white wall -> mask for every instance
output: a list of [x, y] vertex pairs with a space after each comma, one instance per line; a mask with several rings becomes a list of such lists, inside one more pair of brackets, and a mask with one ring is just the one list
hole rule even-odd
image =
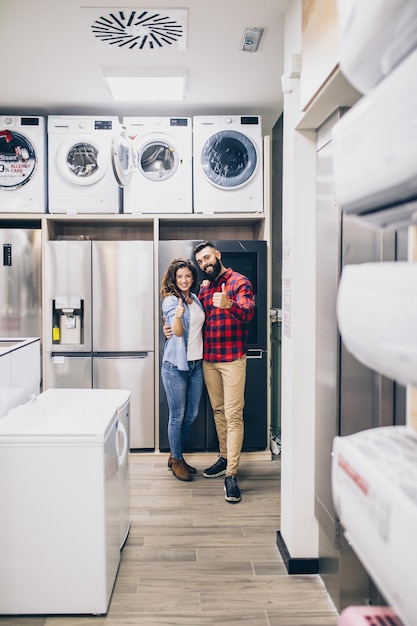
[[[281, 409], [282, 449], [281, 533], [291, 558], [314, 558], [318, 556], [318, 525], [314, 515], [314, 483], [315, 363], [315, 265], [316, 150], [314, 131], [297, 131], [296, 126], [300, 118], [300, 96], [299, 81], [293, 80], [291, 85], [294, 91], [284, 94], [283, 183], [283, 314], [282, 337], [282, 405]], [[301, 52], [301, 12], [302, 0], [289, 0], [285, 17], [285, 68], [289, 67], [291, 55]]]

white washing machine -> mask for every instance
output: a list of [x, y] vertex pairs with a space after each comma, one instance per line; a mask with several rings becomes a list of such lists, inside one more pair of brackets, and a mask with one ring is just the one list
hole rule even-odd
[[44, 117], [32, 116], [20, 116], [6, 115], [0, 117], [0, 213], [8, 212], [13, 213], [44, 213], [46, 209], [46, 174], [47, 170], [46, 153], [46, 123]]
[[192, 213], [192, 119], [188, 117], [127, 117], [123, 119], [123, 124], [132, 142], [133, 150], [134, 170], [129, 182], [123, 189], [123, 213]]
[[48, 116], [48, 125], [49, 213], [119, 213], [121, 191], [112, 166], [114, 135], [121, 128], [117, 116]]
[[194, 213], [241, 212], [263, 212], [263, 148], [261, 116], [226, 116], [197, 116], [193, 118], [193, 163]]

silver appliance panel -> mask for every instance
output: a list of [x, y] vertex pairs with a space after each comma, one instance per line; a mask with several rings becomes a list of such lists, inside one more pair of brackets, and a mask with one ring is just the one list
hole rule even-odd
[[42, 337], [41, 270], [41, 228], [1, 228], [0, 233], [0, 240], [3, 254], [0, 275], [0, 336], [5, 337]]
[[93, 362], [93, 387], [99, 389], [126, 389], [131, 392], [130, 405], [130, 449], [155, 448], [154, 403], [154, 390], [155, 386], [154, 375], [154, 352], [145, 352], [137, 355], [94, 355]]
[[65, 355], [58, 353], [47, 354], [46, 363], [46, 374], [47, 388], [92, 388], [92, 359], [90, 355]]
[[153, 241], [93, 241], [92, 246], [93, 270], [92, 288], [93, 298], [93, 351], [149, 351], [154, 349], [154, 328]]
[[[92, 350], [91, 319], [91, 242], [84, 240], [47, 241], [45, 248], [46, 321], [46, 351], [61, 352], [87, 352]], [[76, 311], [81, 317], [80, 321], [82, 329], [80, 334], [81, 340], [70, 342], [54, 337], [54, 328], [59, 327], [60, 321], [59, 316], [63, 314], [63, 310], [57, 307], [65, 304], [69, 307], [76, 306]], [[81, 314], [77, 306], [82, 308]]]

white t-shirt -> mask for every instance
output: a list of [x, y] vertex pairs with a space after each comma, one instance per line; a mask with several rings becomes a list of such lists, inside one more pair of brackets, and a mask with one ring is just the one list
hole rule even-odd
[[203, 358], [203, 346], [202, 329], [205, 319], [205, 314], [201, 307], [197, 303], [193, 302], [189, 305], [190, 319], [189, 334], [188, 338], [187, 355], [187, 360], [190, 361], [198, 360]]

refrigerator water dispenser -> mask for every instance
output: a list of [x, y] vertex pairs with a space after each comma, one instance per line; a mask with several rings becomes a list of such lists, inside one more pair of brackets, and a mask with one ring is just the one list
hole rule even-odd
[[75, 297], [59, 297], [52, 301], [53, 313], [52, 317], [53, 323], [52, 335], [54, 344], [67, 345], [81, 345], [83, 342], [83, 300]]

